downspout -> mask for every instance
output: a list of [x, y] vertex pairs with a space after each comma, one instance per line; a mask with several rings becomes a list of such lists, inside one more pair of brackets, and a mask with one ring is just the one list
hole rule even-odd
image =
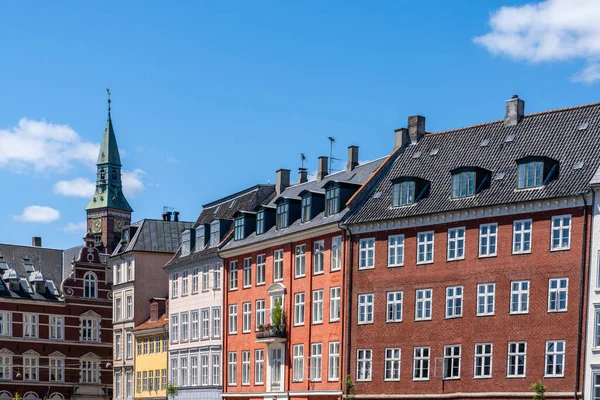
[[352, 285], [353, 263], [353, 237], [350, 228], [346, 225], [339, 227], [345, 230], [349, 245], [347, 250], [348, 258], [347, 256], [348, 264], [346, 270], [347, 274], [346, 287], [346, 302], [345, 307], [343, 307], [346, 326], [341, 329], [346, 331], [346, 349], [345, 353], [346, 373], [343, 379], [342, 396], [347, 395], [345, 386], [346, 378], [350, 375], [351, 369], [350, 361], [351, 357], [351, 333], [352, 297]]
[[[309, 286], [307, 296], [305, 298], [305, 306], [309, 311], [308, 321], [305, 314], [305, 318], [308, 322], [308, 345], [306, 351], [307, 356], [302, 357], [306, 357], [308, 366], [308, 375], [306, 381], [306, 385], [307, 391], [310, 391], [311, 383], [311, 373], [312, 331], [313, 293], [312, 295], [313, 288], [315, 249], [315, 242], [314, 237], [308, 240], [310, 247], [310, 271], [307, 267], [305, 272], [309, 277]], [[325, 257], [323, 254], [323, 269], [324, 267], [324, 261]], [[321, 349], [321, 355], [323, 352]]]
[[[585, 284], [585, 275], [584, 275], [586, 264], [588, 220], [588, 216], [587, 209], [588, 205], [584, 194], [582, 197], [584, 204], [584, 209], [583, 213], [584, 221], [583, 225], [582, 244], [581, 266], [580, 267], [579, 304], [578, 327], [576, 361], [576, 371], [574, 393], [574, 400], [578, 400], [578, 390], [580, 386], [581, 376], [582, 341], [583, 337], [582, 333], [583, 327], [584, 302]], [[594, 193], [594, 201], [595, 199], [595, 191]]]

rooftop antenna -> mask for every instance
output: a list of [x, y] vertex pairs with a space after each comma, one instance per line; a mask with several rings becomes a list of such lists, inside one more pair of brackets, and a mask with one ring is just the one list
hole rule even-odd
[[300, 153], [301, 163], [301, 169], [304, 169], [304, 162], [306, 159], [306, 157], [304, 153]]
[[107, 93], [108, 97], [107, 101], [108, 105], [108, 112], [110, 115], [111, 109], [111, 100], [110, 95], [111, 97], [110, 89], [108, 88], [106, 88]]
[[330, 142], [330, 146], [329, 169], [328, 173], [331, 174], [333, 170], [333, 164], [334, 160], [337, 161], [341, 161], [340, 159], [336, 158], [334, 158], [333, 153], [333, 145], [335, 142], [335, 138], [331, 136], [329, 136], [328, 139]]

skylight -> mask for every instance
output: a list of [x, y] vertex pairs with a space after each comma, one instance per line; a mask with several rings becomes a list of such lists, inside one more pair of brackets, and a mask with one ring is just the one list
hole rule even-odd
[[496, 173], [493, 179], [496, 181], [501, 180], [503, 180], [506, 174], [505, 172], [500, 172]]
[[480, 143], [480, 147], [487, 147], [489, 144], [489, 139], [485, 139]]
[[431, 156], [435, 156], [439, 153], [439, 149], [437, 148], [435, 148], [431, 150], [429, 154]]
[[25, 263], [24, 265], [26, 273], [30, 273], [35, 271], [34, 265], [30, 263]]
[[589, 124], [588, 122], [583, 122], [579, 124], [577, 128], [578, 131], [585, 130], [586, 130]]
[[413, 158], [415, 159], [420, 158], [421, 154], [421, 153], [422, 152], [418, 151], [414, 153], [412, 157]]
[[581, 161], [579, 162], [574, 163], [572, 167], [574, 170], [578, 170], [583, 168], [584, 164], [585, 163]]
[[514, 134], [511, 134], [507, 135], [504, 141], [507, 142], [513, 142], [515, 138], [515, 135]]
[[230, 204], [229, 208], [231, 209], [235, 204], [237, 199], [234, 199]]
[[379, 192], [375, 192], [373, 196], [373, 198], [378, 199], [381, 197], [382, 193], [383, 192], [377, 191]]
[[219, 212], [220, 206], [221, 205], [217, 206], [213, 214], [217, 214], [218, 210]]

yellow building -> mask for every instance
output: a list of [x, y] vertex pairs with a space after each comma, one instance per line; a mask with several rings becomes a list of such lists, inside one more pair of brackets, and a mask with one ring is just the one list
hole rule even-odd
[[166, 398], [167, 376], [168, 348], [168, 323], [167, 300], [163, 298], [151, 298], [150, 318], [145, 322], [132, 330], [136, 341], [136, 348], [134, 366], [135, 388], [135, 399], [159, 399], [163, 400]]

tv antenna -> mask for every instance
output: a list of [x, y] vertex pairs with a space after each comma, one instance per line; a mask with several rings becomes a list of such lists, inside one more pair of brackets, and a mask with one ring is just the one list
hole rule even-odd
[[300, 153], [301, 163], [301, 169], [304, 169], [304, 163], [306, 159], [306, 157], [304, 153]]
[[329, 136], [328, 139], [330, 142], [330, 146], [329, 169], [328, 173], [331, 174], [333, 170], [333, 162], [336, 161], [341, 161], [341, 159], [335, 158], [333, 155], [333, 145], [335, 142], [335, 138], [331, 136]]

